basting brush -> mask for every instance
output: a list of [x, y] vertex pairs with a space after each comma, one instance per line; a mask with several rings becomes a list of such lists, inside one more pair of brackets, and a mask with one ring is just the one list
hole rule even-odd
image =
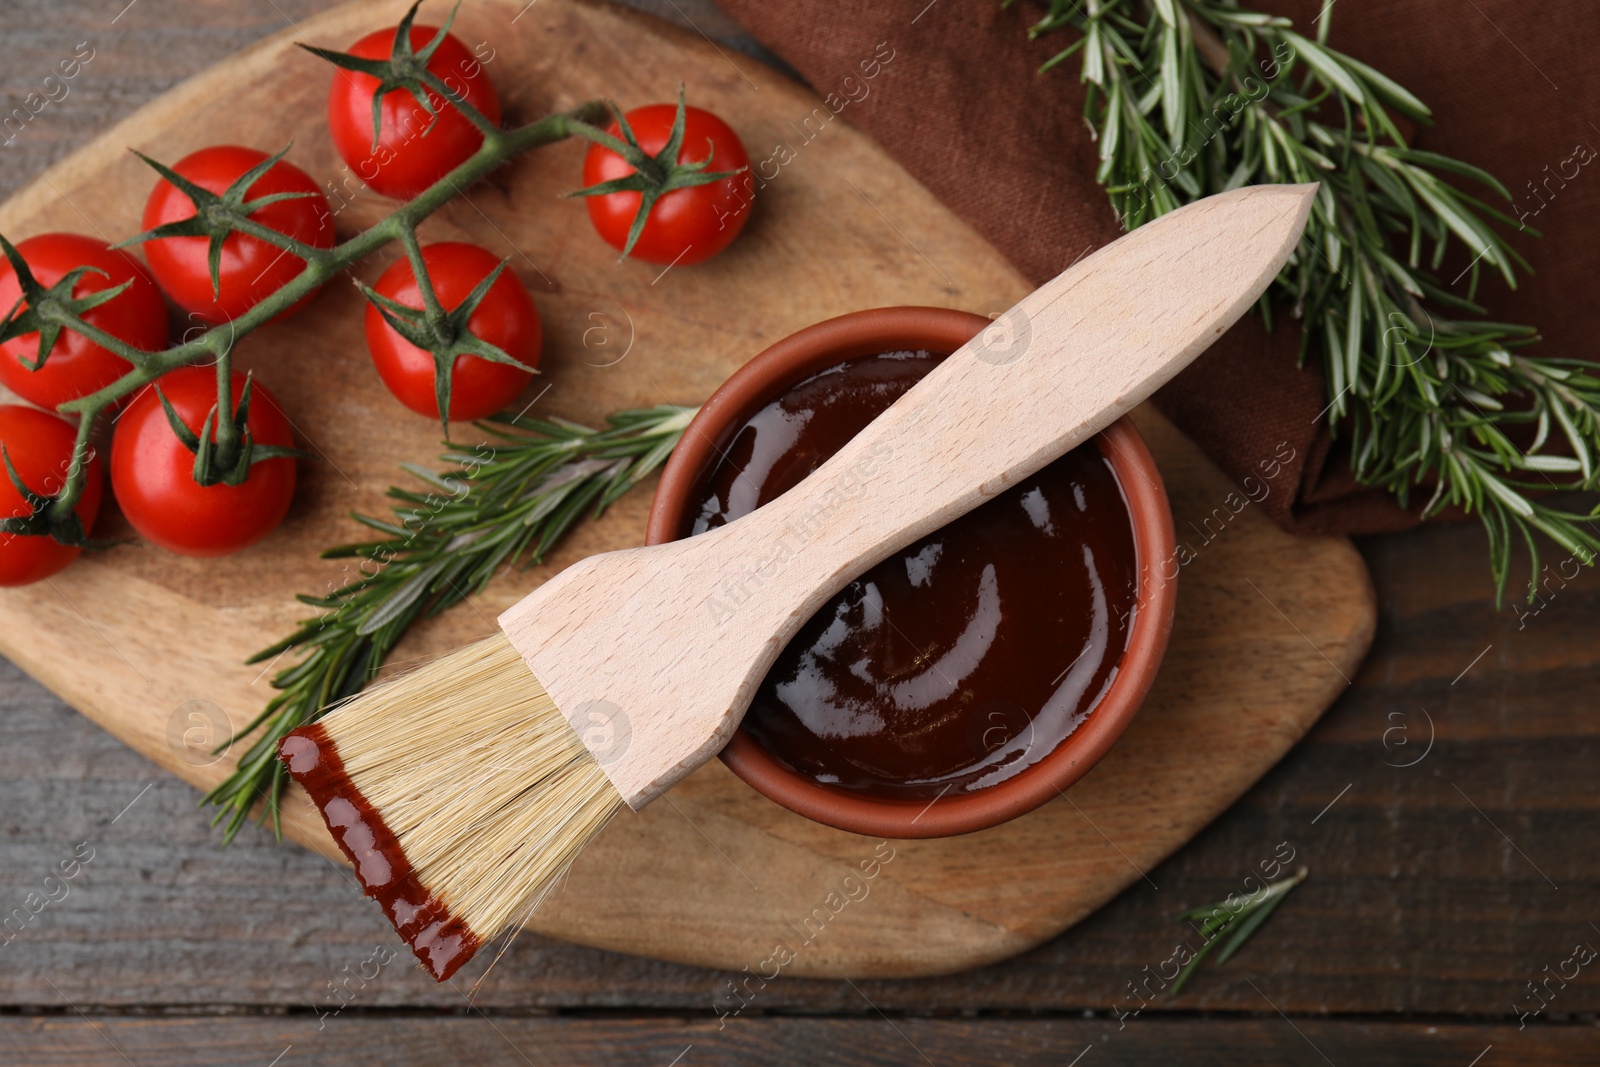
[[[559, 573], [499, 618], [500, 633], [362, 694], [281, 741], [280, 756], [314, 801], [360, 879], [431, 974], [443, 981], [494, 935], [524, 917], [616, 812], [642, 807], [715, 755], [731, 736], [774, 658], [812, 612], [864, 570], [1063, 455], [1136, 405], [1204, 350], [1253, 304], [1292, 255], [1312, 203], [1316, 185], [1251, 187], [1207, 198], [1156, 220], [1086, 258], [1030, 295], [942, 363], [796, 488], [737, 521], [691, 539], [587, 557]], [[712, 593], [728, 573], [741, 573], [756, 593], [730, 612]]]

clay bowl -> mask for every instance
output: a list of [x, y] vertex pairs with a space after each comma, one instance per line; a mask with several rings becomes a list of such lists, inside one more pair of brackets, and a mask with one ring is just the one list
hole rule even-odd
[[[875, 797], [822, 784], [784, 764], [742, 727], [720, 755], [724, 763], [754, 789], [790, 810], [827, 825], [858, 834], [899, 839], [953, 836], [995, 826], [1025, 813], [1058, 796], [1091, 769], [1116, 741], [1138, 710], [1156, 675], [1171, 629], [1175, 600], [1173, 527], [1168, 501], [1156, 466], [1136, 429], [1125, 417], [1101, 432], [1094, 441], [1113, 466], [1129, 509], [1137, 561], [1136, 611], [1116, 676], [1088, 719], [1045, 757], [1003, 782], [936, 800]], [[662, 543], [684, 536], [703, 485], [732, 437], [754, 413], [804, 379], [842, 362], [898, 350], [923, 350], [948, 356], [991, 323], [984, 317], [956, 310], [893, 306], [848, 314], [807, 327], [770, 346], [735, 373], [707, 399], [664, 468], [647, 524], [647, 543]]]

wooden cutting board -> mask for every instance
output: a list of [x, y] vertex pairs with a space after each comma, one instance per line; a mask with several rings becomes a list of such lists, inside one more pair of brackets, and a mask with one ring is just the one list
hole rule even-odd
[[[956, 839], [882, 844], [810, 823], [766, 801], [714, 762], [642, 814], [618, 818], [529, 925], [540, 932], [604, 948], [732, 969], [769, 970], [780, 945], [783, 973], [819, 976], [906, 976], [950, 972], [1006, 957], [1058, 933], [1134, 882], [1214, 818], [1290, 748], [1348, 682], [1374, 632], [1374, 600], [1363, 563], [1346, 539], [1294, 539], [1274, 529], [1250, 498], [1288, 490], [1265, 455], [1261, 480], [1236, 487], [1148, 407], [1135, 416], [1165, 474], [1185, 555], [1175, 632], [1156, 690], [1113, 752], [1065, 797], [1003, 827]], [[511, 164], [425, 225], [424, 240], [469, 239], [505, 256], [536, 297], [548, 336], [534, 410], [592, 422], [617, 407], [698, 401], [766, 344], [818, 319], [869, 306], [922, 303], [985, 311], [1007, 306], [1028, 288], [998, 254], [867, 139], [784, 76], [694, 35], [620, 9], [569, 0], [477, 0], [463, 6], [455, 32], [484, 58], [513, 122], [605, 95], [628, 106], [672, 98], [679, 84], [739, 130], [766, 182], [749, 229], [725, 256], [688, 269], [623, 263], [591, 231], [582, 203], [558, 197], [579, 184], [580, 143], [557, 145]], [[337, 280], [301, 314], [242, 341], [239, 357], [282, 401], [311, 452], [292, 516], [269, 541], [225, 561], [189, 561], [147, 546], [121, 547], [84, 559], [46, 584], [0, 592], [0, 651], [143, 755], [202, 789], [226, 776], [232, 761], [205, 755], [208, 730], [248, 721], [271, 694], [267, 672], [241, 664], [306, 613], [292, 594], [327, 590], [347, 579], [341, 564], [317, 559], [319, 549], [357, 537], [349, 510], [386, 515], [383, 494], [403, 461], [433, 461], [437, 428], [403, 410], [382, 388], [363, 350], [360, 295]], [[47, 230], [98, 232], [112, 242], [133, 233], [152, 177], [127, 147], [170, 161], [212, 142], [245, 142], [271, 151], [292, 140], [291, 160], [335, 189], [341, 237], [382, 217], [388, 202], [360, 191], [333, 151], [322, 117], [330, 70], [292, 46], [297, 40], [337, 48], [401, 15], [403, 2], [331, 9], [185, 83], [60, 163], [0, 208], [0, 230], [14, 240]], [[643, 486], [599, 522], [581, 526], [546, 568], [503, 576], [482, 598], [415, 632], [396, 659], [408, 663], [490, 632], [496, 614], [573, 558], [641, 542], [650, 490]], [[338, 857], [318, 818], [298, 792], [286, 803], [286, 831], [296, 842]], [[915, 105], [913, 56], [893, 56], [866, 85]], [[369, 282], [394, 256], [390, 250], [356, 269]], [[843, 881], [876, 857], [875, 878]], [[430, 3], [423, 19], [442, 19], [444, 4]]]

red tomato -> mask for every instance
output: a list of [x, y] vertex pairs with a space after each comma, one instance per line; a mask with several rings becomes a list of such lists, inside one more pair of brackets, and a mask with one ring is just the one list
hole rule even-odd
[[[748, 221], [753, 184], [747, 171], [709, 184], [673, 190], [657, 200], [630, 255], [655, 264], [695, 264], [715, 255], [729, 245]], [[712, 152], [709, 169], [718, 172], [748, 168], [749, 158], [739, 136], [716, 115], [692, 106], [686, 108], [685, 130], [677, 163], [699, 162]], [[615, 248], [623, 249], [642, 200], [639, 191], [624, 191], [585, 198], [592, 223], [599, 234]], [[667, 145], [676, 113], [676, 104], [655, 104], [631, 110], [624, 115], [643, 151], [653, 157]], [[586, 187], [635, 174], [635, 167], [603, 145], [591, 144], [585, 159], [583, 177]], [[614, 122], [607, 132], [620, 137], [620, 127]]]
[[[290, 457], [271, 458], [254, 464], [242, 484], [200, 486], [193, 480], [194, 456], [173, 431], [153, 386], [137, 394], [117, 421], [111, 452], [112, 493], [127, 519], [143, 537], [173, 552], [193, 556], [218, 556], [237, 551], [263, 538], [279, 524], [288, 510], [296, 482], [296, 465]], [[191, 365], [168, 373], [157, 383], [189, 430], [198, 435], [217, 397], [215, 369]], [[246, 428], [255, 444], [292, 447], [291, 426], [272, 394], [255, 382]], [[246, 376], [234, 373], [232, 394], [237, 406]]]
[[[503, 271], [467, 320], [471, 332], [530, 368], [538, 366], [542, 342], [542, 329], [537, 309], [521, 282], [508, 270]], [[433, 354], [408, 342], [391, 328], [374, 305], [368, 304], [365, 322], [366, 342], [381, 378], [394, 396], [414, 412], [436, 418], [439, 414], [435, 386], [435, 363]], [[532, 377], [530, 372], [470, 355], [462, 355], [454, 362], [449, 417], [453, 420], [473, 420], [499, 412], [514, 400]], [[475, 286], [501, 263], [488, 251], [471, 244], [448, 242], [423, 247], [423, 258], [441, 305], [449, 312], [459, 307]], [[374, 287], [378, 293], [410, 308], [424, 307], [409, 260], [403, 257], [387, 268]]]
[[[75, 427], [55, 415], [19, 405], [0, 405], [0, 441], [22, 481], [33, 491], [47, 495], [56, 493], [64, 483], [75, 441]], [[0, 533], [0, 586], [18, 586], [44, 579], [63, 569], [81, 553], [81, 547], [63, 545], [47, 535], [25, 535]], [[104, 468], [97, 456], [90, 459], [82, 492], [74, 509], [86, 533], [92, 528], [102, 499]], [[0, 516], [10, 518], [29, 514], [31, 509], [8, 477], [0, 472]]]
[[[74, 300], [129, 282], [129, 287], [112, 300], [82, 312], [84, 321], [141, 350], [152, 351], [164, 349], [167, 339], [167, 310], [160, 292], [143, 267], [130, 254], [112, 249], [97, 239], [70, 233], [48, 233], [25, 239], [17, 247], [34, 278], [46, 288], [55, 286], [69, 271], [84, 265], [104, 272], [86, 271], [71, 289]], [[0, 345], [0, 381], [19, 396], [42, 407], [53, 408], [108, 386], [132, 368], [125, 360], [74, 331], [63, 329], [40, 369], [32, 370], [20, 361], [34, 362], [38, 353], [38, 333], [28, 333]], [[0, 257], [0, 314], [16, 304], [22, 292], [9, 262]]]
[[[328, 122], [337, 151], [363, 182], [380, 194], [397, 199], [412, 199], [474, 154], [482, 144], [483, 134], [453, 105], [431, 90], [426, 93], [438, 116], [431, 115], [406, 88], [395, 90], [384, 95], [379, 136], [375, 147], [371, 101], [380, 81], [369, 74], [340, 69], [335, 71], [328, 101]], [[426, 68], [493, 123], [500, 122], [500, 106], [495, 89], [480, 61], [453, 35], [448, 34], [429, 60]], [[389, 28], [364, 36], [347, 50], [347, 54], [368, 59], [389, 60], [398, 29]], [[438, 34], [438, 27], [412, 26], [410, 36], [412, 50], [420, 50]]]
[[[183, 236], [150, 240], [143, 245], [152, 272], [161, 287], [176, 303], [209, 325], [236, 319], [303, 271], [306, 261], [255, 237], [236, 232], [228, 235], [223, 245], [220, 267], [220, 295], [214, 295], [208, 263], [208, 236]], [[326, 197], [310, 176], [286, 161], [279, 161], [247, 190], [247, 200], [285, 192], [307, 192], [315, 195], [275, 202], [253, 212], [252, 220], [311, 246], [332, 248], [336, 232]], [[205, 190], [220, 195], [237, 179], [269, 155], [248, 147], [221, 145], [202, 149], [182, 159], [171, 169]], [[153, 187], [141, 223], [146, 230], [195, 216], [196, 207], [186, 194], [163, 178]], [[309, 295], [283, 312], [290, 315], [309, 300]]]

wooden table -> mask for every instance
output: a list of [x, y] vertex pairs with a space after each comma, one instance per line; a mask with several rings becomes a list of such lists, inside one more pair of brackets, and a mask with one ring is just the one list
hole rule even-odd
[[[20, 906], [62, 859], [93, 854], [65, 892], [0, 947], [0, 1062], [21, 1064], [578, 1063], [658, 1065], [733, 1062], [1120, 1064], [1592, 1064], [1600, 1061], [1600, 960], [1564, 983], [1550, 978], [1541, 1015], [1527, 984], [1560, 969], [1580, 942], [1600, 946], [1600, 850], [1595, 850], [1600, 727], [1589, 707], [1600, 673], [1593, 623], [1600, 615], [1600, 578], [1587, 572], [1549, 597], [1538, 614], [1492, 604], [1481, 532], [1465, 525], [1364, 542], [1382, 605], [1377, 645], [1348, 692], [1292, 754], [1200, 837], [1088, 921], [1025, 956], [972, 973], [925, 981], [776, 981], [738, 1018], [720, 1027], [711, 1006], [732, 975], [631, 958], [524, 936], [469, 1001], [398, 959], [372, 974], [374, 952], [395, 946], [381, 915], [352, 908], [349, 876], [319, 857], [253, 832], [221, 850], [187, 786], [156, 771], [2, 660], [0, 671], [0, 914]], [[18, 105], [83, 40], [96, 50], [81, 75], [0, 154], [0, 195], [17, 189], [47, 165], [190, 73], [318, 8], [312, 0], [29, 3], [0, 6], [5, 112]], [[1237, 958], [1127, 1019], [1132, 993], [1181, 940], [1177, 911], [1224, 897], [1285, 840], [1312, 875]], [[737, 49], [759, 50], [711, 6], [681, 0], [647, 4]]]

